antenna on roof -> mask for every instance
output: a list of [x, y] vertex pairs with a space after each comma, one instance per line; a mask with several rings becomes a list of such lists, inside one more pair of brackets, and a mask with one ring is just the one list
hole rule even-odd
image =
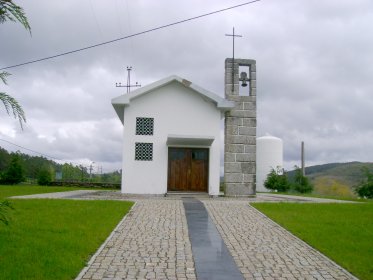
[[125, 85], [123, 85], [119, 82], [120, 83], [116, 83], [116, 87], [126, 87], [127, 89], [127, 93], [131, 92], [130, 91], [130, 88], [133, 87], [141, 87], [141, 86], [137, 81], [135, 85], [131, 85], [130, 80], [130, 73], [132, 69], [132, 66], [127, 66], [127, 73], [128, 71], [127, 78], [127, 84]]

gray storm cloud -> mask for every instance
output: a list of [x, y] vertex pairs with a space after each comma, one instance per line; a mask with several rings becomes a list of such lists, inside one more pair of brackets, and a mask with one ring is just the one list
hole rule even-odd
[[[174, 73], [222, 96], [224, 79], [224, 59], [232, 54], [232, 41], [225, 34], [231, 32], [233, 25], [243, 37], [236, 40], [236, 57], [256, 59], [258, 72], [258, 137], [267, 132], [284, 140], [284, 158], [287, 168], [300, 161], [300, 141], [305, 141], [308, 164], [349, 161], [373, 161], [373, 143], [369, 140], [373, 134], [371, 111], [373, 107], [373, 87], [371, 80], [373, 69], [373, 38], [370, 34], [373, 26], [373, 3], [369, 1], [299, 1], [293, 0], [277, 1], [263, 0], [257, 3], [108, 45], [46, 61], [10, 69], [9, 87], [0, 87], [20, 101], [28, 119], [24, 131], [20, 131], [19, 124], [0, 110], [0, 137], [18, 144], [67, 161], [89, 161], [102, 162], [107, 168], [120, 169], [122, 145], [121, 124], [110, 104], [112, 98], [124, 93], [123, 89], [115, 88], [115, 82], [126, 82], [125, 66], [133, 66], [132, 80], [145, 85]], [[15, 1], [24, 8], [32, 28], [32, 37], [19, 25], [11, 23], [0, 24], [0, 66], [3, 67], [72, 50], [117, 38], [197, 15], [242, 3], [238, 1], [113, 1], [37, 1]], [[0, 146], [16, 149], [1, 142]]]

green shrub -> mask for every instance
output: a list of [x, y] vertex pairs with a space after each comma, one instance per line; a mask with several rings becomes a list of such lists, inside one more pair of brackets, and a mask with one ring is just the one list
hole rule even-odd
[[371, 171], [367, 168], [363, 168], [363, 170], [362, 170], [365, 176], [365, 178], [361, 183], [361, 184], [356, 187], [355, 186], [355, 191], [358, 195], [359, 197], [368, 198], [373, 198], [373, 175]]
[[297, 166], [295, 166], [295, 170], [294, 183], [293, 181], [290, 188], [300, 193], [309, 193], [313, 191], [313, 186], [309, 181], [309, 179], [305, 176], [303, 176], [301, 169]]
[[52, 179], [51, 173], [47, 168], [43, 168], [38, 172], [38, 176], [37, 181], [38, 185], [49, 185], [51, 183]]
[[285, 174], [284, 170], [278, 168], [276, 172], [273, 168], [272, 168], [266, 179], [264, 183], [264, 186], [268, 189], [269, 189], [282, 192], [286, 192], [290, 187], [287, 177], [286, 172]]

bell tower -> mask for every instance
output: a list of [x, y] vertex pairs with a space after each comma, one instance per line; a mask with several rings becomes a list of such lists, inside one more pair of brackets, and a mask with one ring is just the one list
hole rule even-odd
[[256, 194], [256, 90], [256, 60], [244, 59], [227, 58], [225, 61], [225, 99], [235, 102], [235, 107], [225, 113], [225, 139], [224, 168], [225, 196], [251, 196]]

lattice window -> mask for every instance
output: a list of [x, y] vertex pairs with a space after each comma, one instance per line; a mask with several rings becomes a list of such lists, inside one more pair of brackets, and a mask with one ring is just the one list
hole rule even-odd
[[142, 161], [152, 161], [153, 159], [153, 143], [142, 143], [136, 142], [135, 145], [135, 160]]
[[136, 119], [136, 135], [153, 135], [154, 125], [154, 118], [150, 118], [138, 117]]

